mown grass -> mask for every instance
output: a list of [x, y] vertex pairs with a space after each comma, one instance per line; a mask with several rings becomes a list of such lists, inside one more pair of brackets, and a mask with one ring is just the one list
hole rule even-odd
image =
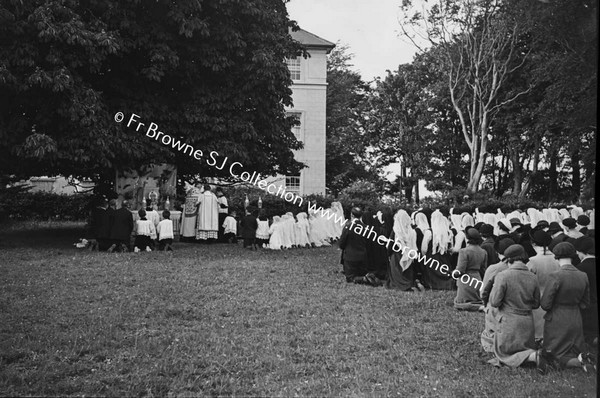
[[479, 335], [484, 323], [482, 314], [458, 312], [452, 308], [452, 292], [404, 293], [344, 283], [340, 268], [337, 248], [253, 253], [235, 245], [175, 244], [175, 252], [130, 253], [122, 254], [92, 253], [71, 246], [83, 234], [80, 223], [19, 225], [6, 227], [0, 234], [0, 395], [203, 396], [212, 395], [311, 396], [596, 396], [596, 375], [574, 370], [538, 375], [534, 369], [495, 368], [485, 362], [490, 357], [480, 349]]

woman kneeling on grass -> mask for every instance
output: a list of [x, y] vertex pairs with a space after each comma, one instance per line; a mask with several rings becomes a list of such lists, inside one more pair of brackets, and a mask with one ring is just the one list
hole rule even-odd
[[501, 272], [496, 275], [489, 302], [492, 307], [498, 308], [497, 319], [497, 329], [494, 334], [493, 350], [495, 357], [488, 362], [496, 366], [503, 364], [512, 367], [517, 367], [529, 362], [535, 363], [541, 373], [546, 372], [546, 360], [541, 354], [541, 350], [535, 350], [534, 325], [532, 310], [540, 306], [540, 292], [536, 276], [531, 273], [523, 261], [528, 258], [522, 245], [514, 244], [507, 248], [503, 253], [508, 264], [508, 269]]
[[560, 269], [550, 274], [546, 283], [541, 303], [542, 308], [546, 311], [543, 338], [543, 348], [551, 354], [553, 359], [557, 361], [560, 367], [583, 367], [587, 372], [587, 365], [593, 365], [590, 355], [585, 352], [585, 344], [583, 332], [582, 319], [580, 309], [585, 309], [590, 303], [589, 281], [587, 275], [576, 268], [572, 265], [572, 259], [576, 253], [574, 246], [568, 242], [563, 242], [558, 244], [553, 248], [553, 252], [560, 265]]

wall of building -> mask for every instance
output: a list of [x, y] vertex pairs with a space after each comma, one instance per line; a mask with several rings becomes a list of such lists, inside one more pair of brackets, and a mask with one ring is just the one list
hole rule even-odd
[[311, 57], [301, 60], [301, 78], [292, 85], [294, 107], [287, 110], [291, 112], [298, 112], [302, 113], [301, 139], [304, 144], [304, 149], [295, 152], [296, 159], [306, 164], [307, 168], [303, 169], [301, 173], [301, 187], [300, 194], [305, 195], [316, 193], [325, 194], [326, 119], [326, 95], [327, 85], [326, 80], [327, 76], [326, 69], [326, 51], [319, 49], [309, 50]]

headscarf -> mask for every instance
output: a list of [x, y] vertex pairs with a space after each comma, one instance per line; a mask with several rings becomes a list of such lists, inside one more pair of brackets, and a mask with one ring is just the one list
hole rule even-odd
[[453, 228], [457, 230], [458, 231], [462, 230], [462, 220], [461, 215], [453, 214], [450, 215], [450, 220]]
[[500, 208], [498, 208], [497, 210], [496, 217], [498, 222], [501, 219], [506, 218], [506, 217], [503, 212], [502, 212]]
[[418, 228], [423, 232], [424, 232], [429, 229], [430, 229], [429, 223], [425, 214], [421, 212], [418, 212], [415, 216], [415, 223], [417, 227]]
[[464, 212], [461, 216], [461, 230], [463, 231], [467, 229], [467, 227], [475, 226], [474, 225], [474, 220], [472, 216], [468, 213]]
[[530, 225], [533, 227], [537, 226], [538, 222], [545, 219], [542, 213], [536, 209], [534, 208], [527, 208], [527, 213], [530, 219]]
[[558, 210], [560, 217], [560, 221], [561, 221], [566, 218], [570, 218], [571, 216], [568, 210], [563, 208], [559, 210]]
[[450, 226], [448, 221], [439, 210], [435, 210], [431, 216], [432, 242], [432, 253], [435, 254], [437, 253], [444, 254], [448, 251], [448, 247], [452, 242], [452, 234], [450, 230]]
[[572, 218], [577, 219], [579, 216], [584, 214], [583, 208], [575, 206], [571, 209], [570, 213]]
[[410, 217], [406, 211], [401, 209], [396, 214], [394, 217], [394, 224], [393, 229], [395, 237], [395, 241], [399, 243], [403, 249], [401, 258], [399, 263], [403, 271], [406, 271], [412, 263], [414, 258], [409, 258], [409, 252], [413, 250], [417, 251], [416, 232], [412, 227]]

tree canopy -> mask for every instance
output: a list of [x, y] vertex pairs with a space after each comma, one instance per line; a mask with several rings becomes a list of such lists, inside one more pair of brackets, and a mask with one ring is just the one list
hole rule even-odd
[[283, 0], [155, 0], [7, 0], [0, 5], [0, 167], [3, 173], [21, 176], [55, 174], [91, 177], [99, 180], [114, 177], [114, 169], [154, 162], [178, 163], [180, 174], [214, 176], [217, 169], [151, 141], [143, 133], [114, 122], [115, 112], [136, 113], [144, 120], [158, 124], [161, 130], [207, 153], [212, 150], [241, 162], [246, 168], [265, 174], [296, 172], [301, 164], [294, 160], [292, 150], [301, 148], [291, 132], [293, 120], [285, 115], [284, 107], [291, 104], [291, 81], [285, 58], [302, 54], [301, 46], [290, 37], [288, 29], [297, 27], [289, 18]]

